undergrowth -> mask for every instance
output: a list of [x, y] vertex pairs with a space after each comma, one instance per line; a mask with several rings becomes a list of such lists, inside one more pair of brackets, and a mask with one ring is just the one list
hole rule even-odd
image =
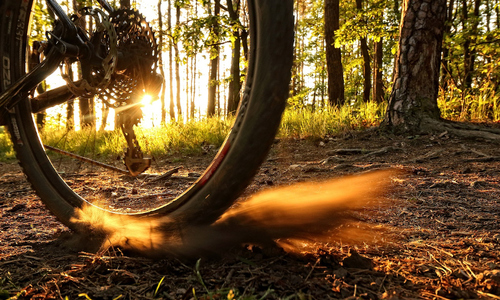
[[369, 102], [353, 106], [344, 106], [340, 108], [332, 107], [327, 107], [313, 112], [307, 109], [287, 109], [284, 113], [278, 137], [284, 137], [304, 138], [306, 137], [319, 138], [355, 130], [360, 130], [379, 125], [383, 118], [383, 113], [386, 105]]
[[[143, 152], [156, 157], [160, 157], [168, 155], [177, 154], [194, 155], [203, 153], [203, 146], [220, 146], [230, 128], [231, 121], [214, 118], [209, 118], [201, 121], [191, 121], [184, 123], [171, 123], [165, 126], [150, 128], [143, 128], [139, 127], [135, 128], [135, 132], [140, 145]], [[92, 128], [89, 128], [77, 131], [53, 130], [46, 128], [42, 133], [42, 139], [45, 144], [80, 155], [96, 158], [115, 158], [122, 155], [126, 145], [126, 141], [121, 130], [109, 131], [96, 131]]]
[[9, 135], [4, 127], [0, 127], [0, 161], [7, 161], [15, 159], [15, 152], [13, 151], [12, 144], [10, 140], [10, 136]]
[[441, 116], [445, 119], [462, 122], [500, 122], [500, 95], [496, 90], [496, 83], [486, 82], [483, 86], [465, 91], [451, 84], [445, 93], [442, 89], [438, 101], [438, 105], [441, 111]]
[[[290, 107], [284, 113], [278, 135], [279, 138], [320, 138], [356, 130], [360, 130], [379, 125], [383, 119], [386, 105], [370, 102], [353, 105], [347, 105], [340, 108], [332, 107], [319, 108], [313, 111], [309, 108], [297, 109]], [[186, 155], [198, 155], [204, 153], [204, 147], [216, 148], [220, 147], [231, 126], [233, 119], [206, 118], [201, 120], [175, 123], [170, 123], [164, 126], [149, 128], [136, 128], [136, 133], [143, 152], [154, 157], [159, 157], [177, 154]], [[123, 155], [123, 151], [126, 147], [126, 142], [120, 130], [110, 131], [97, 131], [91, 128], [75, 131], [68, 131], [49, 124], [42, 132], [42, 139], [44, 143], [73, 153], [102, 160], [113, 159]], [[490, 93], [486, 89], [480, 94], [464, 97], [456, 97], [452, 100], [439, 97], [438, 102], [444, 118], [457, 121], [490, 121], [498, 122], [500, 118], [499, 104], [500, 98]], [[0, 161], [9, 161], [16, 158], [9, 137], [4, 128], [0, 128]]]

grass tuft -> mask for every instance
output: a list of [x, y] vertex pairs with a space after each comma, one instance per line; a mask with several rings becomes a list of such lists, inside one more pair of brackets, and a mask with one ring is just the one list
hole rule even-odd
[[385, 105], [372, 102], [368, 102], [353, 106], [344, 106], [340, 108], [333, 107], [329, 107], [313, 112], [309, 109], [289, 109], [285, 111], [279, 133], [279, 137], [292, 137], [296, 138], [315, 137], [323, 137], [329, 135], [333, 135], [354, 130], [360, 130], [379, 125], [383, 118], [383, 113], [385, 110]]
[[16, 157], [15, 153], [13, 149], [11, 139], [10, 141], [10, 136], [6, 131], [4, 127], [0, 127], [0, 161], [4, 162], [8, 162], [14, 160]]
[[454, 86], [450, 86], [447, 91], [448, 92], [441, 91], [438, 101], [438, 105], [441, 111], [442, 117], [449, 120], [463, 122], [500, 122], [500, 94], [496, 91], [496, 87], [493, 83], [488, 83], [479, 88], [471, 90], [463, 91]]

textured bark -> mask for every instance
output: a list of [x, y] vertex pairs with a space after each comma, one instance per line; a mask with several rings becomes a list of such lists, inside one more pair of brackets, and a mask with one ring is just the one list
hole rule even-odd
[[443, 34], [446, 17], [446, 0], [406, 0], [403, 3], [402, 20], [400, 27], [399, 49], [397, 55], [393, 88], [390, 98], [385, 121], [387, 125], [397, 127], [406, 131], [419, 131], [423, 119], [432, 119], [437, 120], [441, 117], [437, 102]]
[[344, 90], [343, 68], [341, 58], [341, 49], [335, 47], [335, 31], [340, 28], [340, 5], [339, 0], [325, 0], [324, 8], [325, 14], [325, 31], [326, 51], [328, 82], [328, 91], [329, 103], [333, 106], [337, 105], [338, 106], [343, 105], [345, 101]]

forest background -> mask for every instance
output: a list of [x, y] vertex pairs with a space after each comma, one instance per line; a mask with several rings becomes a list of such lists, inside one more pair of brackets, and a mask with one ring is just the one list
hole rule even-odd
[[[297, 136], [330, 134], [340, 129], [355, 129], [378, 125], [383, 120], [387, 101], [392, 92], [395, 61], [397, 55], [402, 6], [401, 0], [352, 0], [348, 1], [326, 0], [295, 0], [295, 49], [289, 100], [282, 127], [282, 134]], [[235, 112], [241, 96], [245, 75], [249, 44], [247, 8], [246, 0], [160, 0], [156, 2], [135, 0], [110, 1], [114, 7], [131, 7], [140, 10], [154, 29], [159, 49], [159, 71], [164, 77], [164, 87], [158, 97], [159, 101], [148, 100], [149, 106], [145, 107], [143, 125], [147, 127], [159, 127], [163, 124], [177, 124], [216, 118], [226, 120]], [[498, 0], [448, 0], [443, 44], [438, 103], [443, 118], [457, 121], [498, 122], [500, 118], [499, 105], [499, 78], [500, 4]], [[111, 129], [106, 123], [112, 123], [113, 114], [97, 99], [69, 101], [62, 110], [43, 113], [38, 117], [39, 127], [49, 125], [71, 130], [91, 126], [100, 130]], [[36, 0], [32, 36], [33, 40], [43, 40], [46, 30], [51, 29], [52, 17], [48, 13], [43, 0]], [[69, 13], [96, 3], [86, 0], [60, 1]], [[337, 53], [335, 66], [329, 68], [327, 62], [328, 46]], [[62, 84], [56, 76], [46, 81], [46, 85]]]

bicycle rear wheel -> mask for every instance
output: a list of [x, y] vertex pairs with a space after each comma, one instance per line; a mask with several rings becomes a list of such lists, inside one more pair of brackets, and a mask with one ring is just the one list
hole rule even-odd
[[[293, 52], [293, 0], [252, 0], [248, 2], [250, 23], [250, 46], [247, 76], [243, 96], [231, 129], [225, 141], [208, 167], [194, 183], [190, 183], [186, 190], [148, 210], [129, 213], [122, 210], [114, 211], [108, 207], [102, 208], [112, 212], [139, 216], [166, 215], [179, 222], [200, 223], [212, 223], [228, 208], [247, 186], [265, 158], [274, 140], [287, 99]], [[47, 155], [47, 149], [43, 143], [32, 113], [33, 97], [24, 95], [13, 108], [4, 113], [3, 121], [8, 127], [19, 162], [33, 187], [39, 196], [52, 213], [64, 224], [74, 229], [75, 225], [71, 221], [76, 209], [92, 202], [81, 189], [77, 188], [70, 176], [56, 166], [56, 162]], [[4, 91], [17, 80], [26, 73], [26, 50], [28, 46], [28, 31], [33, 0], [5, 0], [0, 4], [0, 8], [4, 13], [0, 18], [0, 57], [3, 62], [0, 66], [0, 90]], [[139, 184], [135, 182], [131, 186], [132, 191]], [[111, 176], [108, 185], [114, 184]]]

